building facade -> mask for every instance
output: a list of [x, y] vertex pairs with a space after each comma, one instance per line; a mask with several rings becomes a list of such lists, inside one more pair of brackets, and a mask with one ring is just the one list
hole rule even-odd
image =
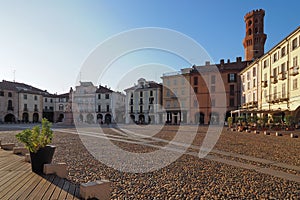
[[94, 86], [92, 82], [80, 82], [80, 85], [76, 87], [75, 91], [73, 93], [73, 99], [72, 108], [74, 120], [79, 123], [86, 123], [91, 124], [98, 123], [102, 124], [119, 123], [124, 123], [124, 119], [125, 107], [124, 103], [125, 101], [125, 95], [119, 92], [115, 92], [106, 87], [100, 86]]
[[162, 123], [163, 119], [163, 114], [161, 109], [162, 101], [162, 85], [152, 81], [147, 81], [143, 78], [140, 78], [135, 86], [125, 89], [126, 95], [125, 105], [126, 109], [125, 113], [126, 119], [127, 124], [131, 123], [146, 124], [155, 124]]
[[236, 62], [232, 62], [231, 63], [229, 59], [226, 64], [222, 59], [219, 64], [211, 64], [208, 62], [203, 66], [193, 66], [193, 67], [190, 73], [190, 83], [192, 91], [190, 92], [195, 94], [196, 98], [192, 98], [190, 103], [191, 107], [190, 111], [191, 115], [191, 119], [192, 123], [197, 124], [222, 124], [224, 120], [226, 121], [229, 116], [231, 111], [238, 109], [241, 104], [240, 96], [241, 96], [240, 92], [241, 82], [239, 75], [239, 72], [247, 66], [249, 62], [247, 61], [242, 61], [242, 57], [237, 57]]
[[258, 113], [262, 115], [281, 115], [283, 120], [285, 115], [293, 115], [298, 122], [300, 119], [300, 97], [299, 78], [300, 38], [300, 27], [299, 27], [261, 57], [252, 63], [240, 73], [243, 86], [242, 98], [244, 109], [252, 110], [254, 113]]
[[191, 122], [190, 117], [190, 101], [191, 97], [190, 82], [190, 68], [181, 69], [181, 71], [177, 72], [164, 73], [162, 77], [163, 83], [163, 93], [162, 104], [165, 111], [163, 117], [163, 122], [167, 124], [178, 124], [182, 123], [186, 124]]

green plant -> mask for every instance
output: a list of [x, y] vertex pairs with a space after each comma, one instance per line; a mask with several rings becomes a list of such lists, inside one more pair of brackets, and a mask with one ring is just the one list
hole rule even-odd
[[29, 129], [24, 130], [16, 135], [16, 137], [20, 142], [24, 143], [27, 149], [31, 152], [36, 153], [39, 149], [44, 147], [50, 143], [52, 142], [53, 135], [53, 131], [51, 129], [51, 125], [52, 125], [47, 119], [43, 118], [42, 121], [42, 127], [40, 131], [40, 126], [34, 126], [31, 130]]
[[294, 117], [290, 115], [286, 115], [285, 118], [286, 125], [289, 127], [293, 125], [295, 122], [295, 118]]
[[231, 129], [233, 122], [233, 117], [228, 117], [227, 121], [228, 123], [228, 125]]

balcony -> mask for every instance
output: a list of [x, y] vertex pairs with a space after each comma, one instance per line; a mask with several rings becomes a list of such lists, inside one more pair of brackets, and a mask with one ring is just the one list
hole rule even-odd
[[7, 108], [7, 111], [14, 111], [14, 107], [10, 106]]
[[299, 74], [299, 66], [295, 66], [291, 68], [290, 76], [291, 74], [291, 76], [295, 76], [295, 75]]
[[266, 81], [262, 81], [262, 87], [265, 88], [268, 86], [268, 82]]
[[281, 74], [279, 76], [279, 80], [285, 80], [287, 77], [286, 72], [281, 72]]
[[271, 76], [271, 83], [275, 84], [279, 81], [278, 80], [277, 76]]
[[286, 93], [275, 93], [277, 94], [272, 94], [267, 97], [267, 102], [271, 104], [279, 103], [281, 102], [288, 101], [289, 99]]

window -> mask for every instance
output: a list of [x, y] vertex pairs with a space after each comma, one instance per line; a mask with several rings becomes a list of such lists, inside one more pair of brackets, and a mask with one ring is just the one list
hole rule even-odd
[[34, 96], [34, 100], [37, 100], [37, 96]]
[[109, 94], [105, 94], [105, 99], [109, 99]]
[[194, 106], [194, 108], [198, 108], [198, 101], [196, 100], [194, 100], [194, 104], [193, 102]]
[[296, 56], [294, 57], [293, 58], [293, 67], [297, 67], [298, 65], [298, 57]]
[[248, 82], [247, 85], [247, 90], [250, 90], [250, 82]]
[[256, 67], [253, 68], [253, 74], [252, 72], [254, 78], [255, 76], [256, 78]]
[[296, 49], [298, 46], [298, 41], [296, 37], [293, 41], [292, 39], [292, 50]]
[[101, 94], [98, 94], [98, 99], [101, 99]]
[[198, 85], [198, 77], [194, 77], [193, 80], [194, 85]]
[[211, 106], [214, 107], [215, 107], [215, 99], [212, 99], [211, 102]]
[[130, 112], [133, 113], [133, 106], [130, 107]]
[[169, 86], [170, 86], [170, 80], [168, 78], [167, 81], [166, 85]]
[[143, 91], [140, 91], [140, 97], [143, 97]]
[[183, 88], [181, 91], [181, 95], [185, 95], [185, 90]]
[[12, 97], [12, 93], [10, 92], [8, 92], [8, 97]]
[[152, 97], [150, 98], [149, 99], [149, 104], [153, 104], [154, 100], [154, 98]]
[[277, 53], [277, 52], [273, 54], [273, 62], [276, 62], [278, 60]]
[[282, 63], [281, 66], [281, 73], [284, 73], [285, 71], [285, 63]]
[[106, 112], [110, 112], [110, 106], [108, 104], [106, 107]]
[[53, 103], [53, 99], [50, 99], [50, 103]]
[[173, 79], [175, 80], [173, 81], [174, 85], [177, 85], [177, 79]]
[[36, 104], [34, 106], [34, 111], [38, 112], [38, 108]]
[[60, 104], [59, 106], [59, 110], [62, 111], [64, 110], [64, 108], [63, 104]]
[[150, 96], [153, 96], [153, 91], [151, 90], [150, 92]]
[[264, 80], [262, 81], [267, 81], [267, 73], [264, 73]]
[[49, 110], [48, 109], [47, 105], [46, 107], [45, 105], [45, 111]]
[[138, 103], [143, 104], [143, 100], [144, 99], [140, 98], [140, 102]]
[[252, 99], [254, 101], [256, 101], [256, 93], [254, 91]]
[[[232, 73], [231, 73], [229, 74], [228, 75], [228, 82], [232, 83], [230, 82], [236, 82], [236, 74]], [[248, 71], [247, 76], [248, 76], [248, 72], [249, 74], [250, 77], [250, 73]], [[248, 77], [246, 78], [249, 80]]]
[[242, 83], [245, 83], [245, 75], [242, 75]]
[[49, 109], [52, 110], [53, 110], [53, 106], [50, 106]]
[[47, 100], [49, 99], [45, 98], [45, 102], [49, 101]]
[[274, 86], [273, 91], [274, 100], [275, 99], [277, 99], [277, 86]]
[[170, 101], [166, 101], [166, 107], [169, 108], [170, 108]]
[[294, 79], [293, 82], [293, 90], [296, 90], [298, 88], [297, 79]]
[[170, 90], [167, 90], [166, 92], [166, 96], [169, 97], [170, 97]]
[[198, 93], [198, 87], [194, 87], [194, 93]]
[[12, 109], [12, 100], [8, 100], [8, 109]]
[[28, 111], [27, 104], [24, 104], [24, 111]]
[[273, 71], [273, 77], [276, 78], [277, 76], [277, 68], [274, 68]]
[[253, 87], [256, 87], [256, 79], [253, 79]]
[[211, 78], [211, 84], [215, 84], [216, 80], [216, 79], [215, 75], [212, 75]]
[[98, 105], [98, 112], [101, 112], [101, 105]]
[[133, 99], [130, 99], [130, 105], [133, 105]]
[[285, 98], [286, 96], [286, 85], [284, 82], [282, 85], [282, 98]]
[[284, 57], [286, 54], [286, 47], [282, 47], [281, 52], [281, 57]]
[[27, 98], [27, 94], [24, 94], [23, 97], [26, 101]]
[[214, 93], [215, 91], [215, 85], [212, 85], [211, 87], [211, 91], [210, 92]]
[[229, 105], [230, 107], [234, 107], [235, 106], [234, 103], [235, 105], [234, 99], [235, 98], [230, 98]]
[[0, 91], [0, 96], [4, 96], [4, 91]]
[[183, 86], [184, 84], [185, 86], [185, 78], [183, 76], [181, 80]]
[[230, 85], [230, 96], [234, 96], [235, 91], [234, 90], [234, 85]]
[[133, 97], [133, 93], [131, 93], [130, 97], [131, 95], [131, 99]]
[[143, 111], [143, 106], [140, 106], [140, 113], [144, 112]]
[[267, 98], [267, 90], [264, 90], [264, 98]]
[[264, 60], [263, 65], [263, 67], [264, 69], [268, 67], [268, 60]]
[[247, 79], [249, 82], [250, 78], [250, 71], [248, 71], [247, 74]]

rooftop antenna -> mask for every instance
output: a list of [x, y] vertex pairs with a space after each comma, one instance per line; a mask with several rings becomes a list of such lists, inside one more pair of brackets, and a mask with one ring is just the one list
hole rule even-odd
[[13, 70], [13, 82], [15, 82], [15, 74], [16, 70]]

